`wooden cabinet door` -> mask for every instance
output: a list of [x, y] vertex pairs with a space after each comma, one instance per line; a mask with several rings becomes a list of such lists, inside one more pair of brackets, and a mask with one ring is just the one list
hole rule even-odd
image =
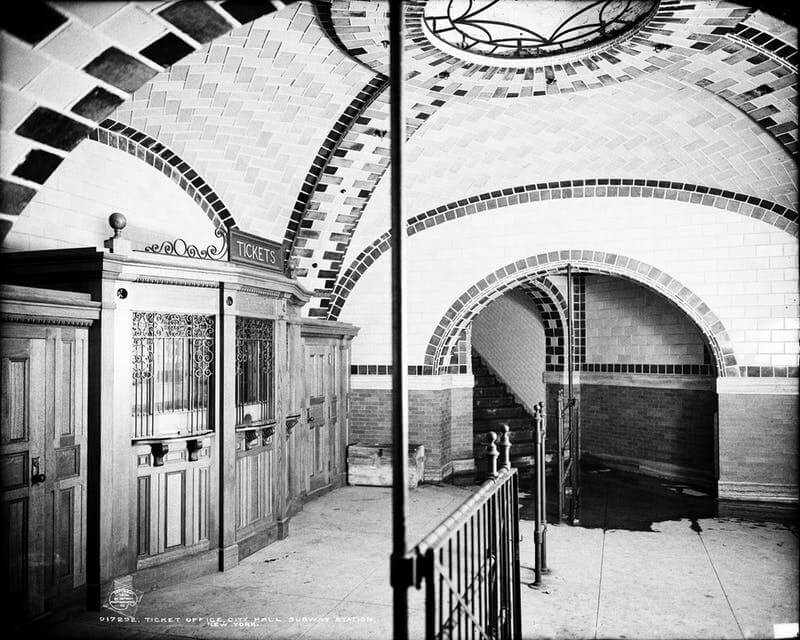
[[331, 437], [327, 394], [332, 386], [330, 348], [326, 345], [307, 344], [306, 349], [306, 369], [307, 417], [309, 432], [309, 490], [313, 491], [330, 484], [330, 458]]
[[4, 338], [0, 340], [1, 367], [0, 376], [0, 392], [2, 397], [0, 441], [0, 474], [2, 478], [2, 529], [0, 533], [2, 561], [2, 586], [7, 599], [5, 604], [20, 617], [32, 617], [44, 611], [46, 590], [46, 551], [45, 547], [46, 507], [45, 478], [36, 474], [45, 474], [47, 467], [45, 444], [45, 406], [47, 401], [45, 373], [46, 341], [42, 339]]

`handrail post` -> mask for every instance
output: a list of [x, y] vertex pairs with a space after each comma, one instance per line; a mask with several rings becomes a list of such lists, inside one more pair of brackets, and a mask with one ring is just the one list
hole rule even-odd
[[511, 441], [509, 435], [509, 426], [506, 424], [503, 425], [502, 435], [500, 438], [501, 462], [501, 469], [511, 470], [511, 465], [510, 459]]
[[539, 424], [538, 429], [540, 435], [538, 444], [540, 451], [539, 456], [541, 460], [541, 465], [537, 471], [540, 475], [541, 499], [541, 508], [542, 512], [541, 523], [542, 528], [541, 537], [541, 561], [542, 565], [541, 569], [543, 573], [549, 573], [547, 566], [547, 526], [546, 471], [546, 414], [544, 402], [539, 401], [538, 406], [539, 410], [538, 415]]
[[541, 438], [540, 404], [534, 405], [534, 441], [535, 445], [534, 452], [535, 474], [534, 517], [534, 569], [535, 575], [533, 586], [537, 586], [541, 585], [542, 566], [541, 543], [541, 519], [542, 515], [541, 494], [541, 483], [542, 475], [540, 471], [543, 461], [541, 457], [541, 449], [539, 445]]
[[557, 429], [557, 514], [559, 523], [562, 520], [564, 512], [564, 490], [563, 486], [564, 482], [564, 430], [563, 426], [564, 408], [564, 389], [560, 388], [557, 395], [557, 411], [556, 415]]
[[499, 453], [496, 443], [497, 439], [497, 434], [491, 430], [488, 434], [487, 456], [489, 460], [489, 477], [493, 479], [497, 478], [499, 474], [497, 464]]

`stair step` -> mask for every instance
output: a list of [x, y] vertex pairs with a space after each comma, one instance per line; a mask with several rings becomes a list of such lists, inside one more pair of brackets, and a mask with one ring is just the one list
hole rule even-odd
[[473, 407], [476, 409], [481, 409], [495, 407], [505, 407], [514, 404], [514, 400], [507, 394], [502, 395], [483, 397], [475, 397], [473, 401]]
[[513, 417], [489, 419], [483, 419], [475, 418], [473, 423], [475, 432], [480, 431], [482, 432], [502, 430], [502, 425], [507, 423], [511, 431], [518, 430], [525, 428], [533, 430], [533, 423], [532, 418], [525, 416]]
[[513, 406], [489, 407], [480, 407], [474, 410], [474, 418], [478, 420], [482, 420], [498, 418], [510, 418], [525, 417], [526, 413], [523, 407], [511, 405]]
[[505, 386], [500, 384], [491, 384], [493, 385], [481, 386], [475, 386], [473, 390], [475, 396], [483, 398], [488, 397], [508, 396]]
[[475, 381], [475, 385], [481, 387], [499, 384], [498, 380], [493, 375], [489, 374], [476, 374], [473, 370], [473, 374]]
[[[531, 432], [521, 431], [510, 431], [509, 436], [512, 446], [512, 451], [518, 446], [528, 444], [533, 444], [534, 440], [534, 436]], [[481, 446], [485, 447], [488, 443], [488, 432], [475, 432], [473, 439], [473, 444], [476, 446]], [[502, 430], [495, 431], [499, 439], [502, 433]]]

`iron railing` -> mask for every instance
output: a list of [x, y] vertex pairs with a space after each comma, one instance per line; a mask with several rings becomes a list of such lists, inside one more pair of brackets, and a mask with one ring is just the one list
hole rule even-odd
[[557, 467], [558, 479], [557, 504], [559, 520], [576, 523], [579, 517], [580, 483], [579, 457], [577, 453], [580, 447], [578, 430], [575, 424], [575, 413], [576, 397], [565, 398], [563, 389], [558, 391], [557, 410]]
[[546, 438], [544, 402], [540, 402], [534, 406], [534, 439], [535, 445], [534, 462], [534, 471], [535, 475], [533, 509], [534, 513], [534, 567], [535, 577], [532, 586], [539, 587], [542, 582], [542, 574], [548, 572], [547, 565], [547, 552], [546, 548], [547, 530], [546, 466], [545, 443]]
[[420, 589], [425, 584], [425, 636], [428, 640], [459, 639], [517, 639], [521, 637], [519, 529], [519, 495], [517, 470], [510, 467], [510, 442], [506, 431], [500, 441], [503, 459], [501, 469], [497, 469], [498, 450], [496, 445], [497, 435], [490, 432], [489, 452], [491, 477], [465, 502], [408, 553], [417, 568], [415, 586]]

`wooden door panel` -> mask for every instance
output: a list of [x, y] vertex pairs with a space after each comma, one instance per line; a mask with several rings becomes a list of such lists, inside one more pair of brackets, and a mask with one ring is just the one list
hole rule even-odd
[[4, 338], [0, 340], [1, 366], [0, 393], [2, 403], [0, 449], [0, 468], [2, 472], [2, 500], [3, 520], [0, 544], [3, 566], [1, 583], [10, 597], [8, 603], [16, 613], [27, 616], [37, 615], [44, 610], [46, 560], [44, 542], [46, 496], [41, 482], [34, 483], [31, 478], [36, 460], [40, 472], [45, 472], [47, 463], [44, 443], [46, 390], [45, 383], [45, 341], [41, 339]]
[[306, 366], [307, 416], [309, 435], [309, 489], [313, 491], [330, 484], [330, 425], [328, 420], [330, 403], [328, 396], [332, 387], [330, 346], [323, 344], [306, 344]]

